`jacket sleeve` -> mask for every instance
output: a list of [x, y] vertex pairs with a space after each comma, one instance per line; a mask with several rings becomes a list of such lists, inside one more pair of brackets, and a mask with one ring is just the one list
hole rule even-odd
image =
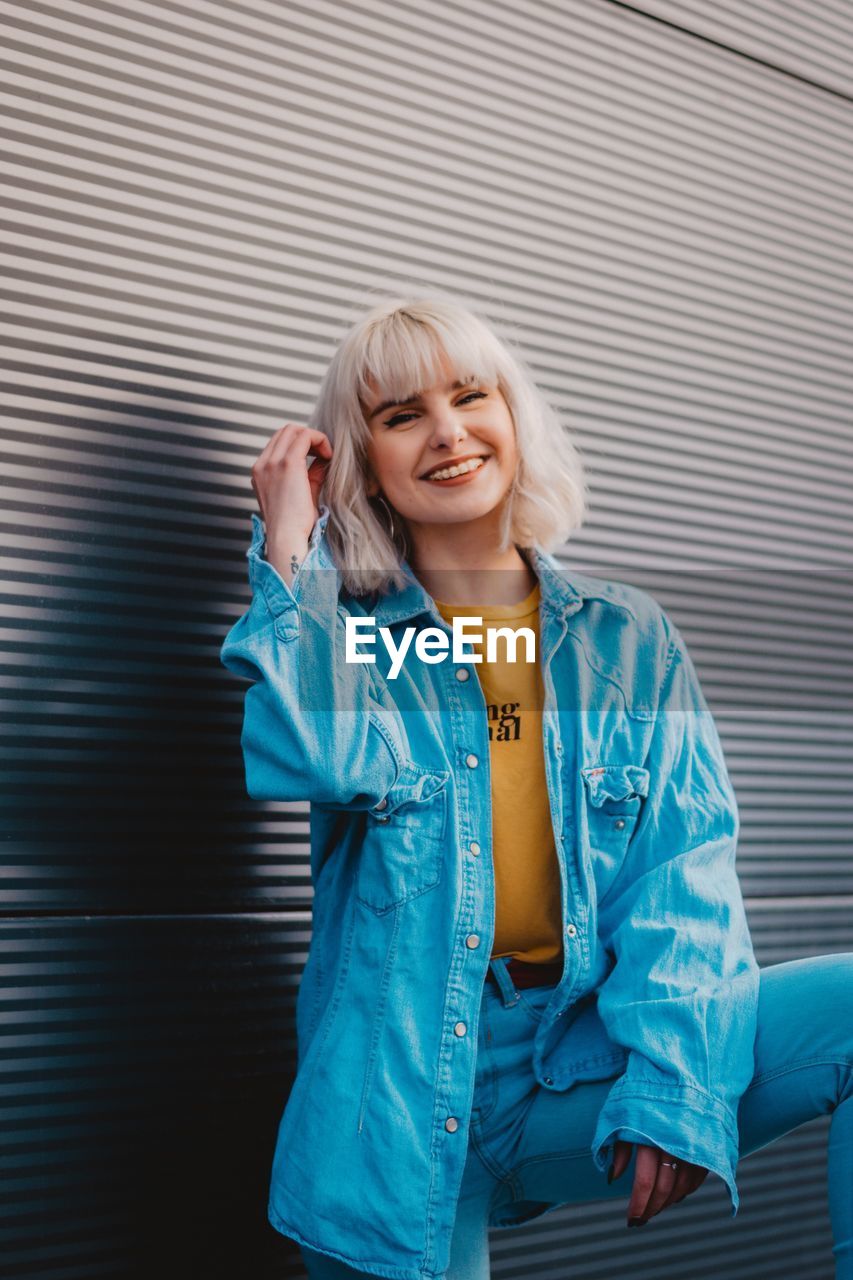
[[344, 662], [344, 612], [339, 607], [339, 574], [320, 543], [325, 519], [314, 526], [305, 558], [289, 586], [262, 554], [266, 535], [261, 518], [252, 514], [253, 537], [247, 555], [252, 596], [250, 607], [228, 632], [220, 649], [221, 662], [231, 671], [253, 682], [245, 693], [241, 741], [248, 794], [257, 800], [310, 801], [334, 809], [368, 809], [381, 803], [406, 767], [403, 725], [390, 700], [375, 688], [369, 666]]
[[616, 960], [598, 993], [598, 1010], [611, 1039], [629, 1051], [625, 1072], [612, 1086], [601, 1111], [592, 1144], [593, 1160], [604, 1171], [615, 1139], [652, 1145], [719, 1174], [729, 1190], [733, 1218], [737, 1214], [738, 1103], [753, 1077], [759, 977], [735, 863], [740, 818], [718, 735], [682, 637], [664, 614], [669, 643], [646, 768], [650, 771], [649, 791], [622, 868], [599, 906], [601, 936]]

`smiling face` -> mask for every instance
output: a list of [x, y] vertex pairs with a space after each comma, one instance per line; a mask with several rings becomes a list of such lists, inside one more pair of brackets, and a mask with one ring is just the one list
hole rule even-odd
[[[394, 512], [398, 513], [416, 538], [419, 527], [429, 525], [464, 525], [497, 518], [512, 484], [519, 458], [511, 411], [497, 385], [471, 379], [462, 384], [445, 356], [440, 380], [407, 401], [390, 404], [375, 385], [364, 415], [369, 428], [367, 454], [370, 471], [368, 494], [382, 494]], [[436, 471], [441, 474], [467, 461], [468, 465], [453, 477], [435, 478]]]

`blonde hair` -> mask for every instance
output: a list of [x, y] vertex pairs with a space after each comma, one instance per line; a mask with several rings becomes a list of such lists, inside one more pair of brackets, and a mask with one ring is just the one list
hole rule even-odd
[[522, 357], [481, 313], [459, 299], [430, 290], [430, 295], [384, 296], [354, 323], [338, 346], [324, 376], [308, 426], [326, 433], [334, 449], [319, 500], [331, 509], [325, 535], [344, 587], [352, 596], [403, 588], [406, 582], [400, 563], [412, 554], [402, 517], [394, 518], [386, 499], [367, 495], [368, 465], [366, 446], [371, 434], [364, 411], [378, 388], [383, 398], [393, 397], [401, 402], [434, 384], [441, 376], [442, 357], [446, 356], [459, 379], [475, 378], [498, 386], [507, 403], [515, 426], [519, 464], [503, 510], [500, 551], [514, 544], [527, 550], [535, 544], [548, 552], [565, 541], [582, 522], [586, 511], [586, 488], [581, 458], [556, 414], [536, 384]]

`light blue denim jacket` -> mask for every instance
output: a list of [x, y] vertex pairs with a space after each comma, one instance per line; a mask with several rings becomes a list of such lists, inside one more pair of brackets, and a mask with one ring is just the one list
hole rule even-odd
[[[314, 931], [297, 999], [298, 1072], [280, 1123], [271, 1179], [268, 1218], [280, 1232], [365, 1272], [407, 1280], [434, 1280], [446, 1271], [473, 1099], [478, 1016], [495, 931], [489, 743], [484, 697], [478, 679], [460, 679], [452, 659], [428, 666], [411, 650], [398, 677], [391, 681], [385, 646], [376, 644], [376, 666], [345, 663], [342, 632], [347, 614], [373, 617], [396, 637], [409, 625], [449, 628], [407, 564], [407, 587], [384, 597], [352, 597], [342, 587], [324, 534], [329, 509], [322, 507], [291, 588], [264, 558], [264, 524], [256, 514], [248, 557], [252, 604], [230, 630], [220, 650], [224, 666], [247, 679], [242, 740], [248, 794], [259, 801], [310, 801]], [[646, 1143], [708, 1168], [726, 1182], [736, 1215], [737, 1105], [753, 1074], [759, 978], [734, 862], [739, 815], [718, 736], [681, 635], [657, 603], [637, 587], [565, 572], [538, 547], [531, 557], [541, 588], [539, 657], [546, 695], [543, 735], [547, 782], [562, 885], [565, 967], [533, 1042], [533, 1068], [541, 1088], [564, 1092], [580, 1081], [613, 1079], [590, 1149], [603, 1181], [615, 1139]], [[519, 1201], [490, 1226], [509, 1228], [557, 1207]]]

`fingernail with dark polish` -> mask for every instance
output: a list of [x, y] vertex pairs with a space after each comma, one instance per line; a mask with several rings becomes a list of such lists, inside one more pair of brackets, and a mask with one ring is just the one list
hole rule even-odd
[[607, 1178], [608, 1184], [612, 1183], [614, 1175], [614, 1165], [615, 1164], [611, 1163], [608, 1170]]
[[628, 1227], [636, 1227], [641, 1226], [646, 1224], [644, 1219], [640, 1217], [634, 1217], [629, 1219], [627, 1223]]

